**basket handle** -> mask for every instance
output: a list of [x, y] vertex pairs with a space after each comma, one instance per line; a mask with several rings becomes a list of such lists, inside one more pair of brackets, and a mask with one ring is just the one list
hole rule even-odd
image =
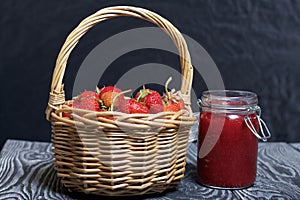
[[64, 75], [68, 59], [72, 51], [75, 47], [79, 41], [82, 36], [90, 29], [95, 25], [105, 20], [121, 16], [129, 16], [138, 18], [143, 19], [157, 25], [159, 27], [168, 34], [176, 46], [179, 52], [182, 74], [181, 92], [183, 96], [183, 100], [188, 107], [191, 114], [190, 103], [190, 93], [192, 85], [193, 72], [193, 68], [191, 64], [190, 56], [185, 39], [183, 37], [179, 31], [167, 20], [155, 13], [145, 9], [136, 7], [128, 6], [114, 6], [112, 7], [108, 7], [100, 10], [86, 18], [70, 33], [62, 47], [57, 58], [55, 68], [53, 74], [50, 94], [49, 99], [48, 106], [46, 110], [47, 119], [49, 119], [52, 110], [57, 108], [62, 105], [65, 101], [65, 96], [62, 82]]

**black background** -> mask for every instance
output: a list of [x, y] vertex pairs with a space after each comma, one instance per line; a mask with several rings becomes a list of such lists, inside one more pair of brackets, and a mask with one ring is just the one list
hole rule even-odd
[[[0, 148], [7, 138], [13, 138], [31, 140], [50, 141], [51, 134], [50, 125], [45, 119], [44, 111], [47, 104], [53, 70], [56, 58], [63, 42], [67, 36], [81, 20], [104, 7], [112, 5], [132, 5], [147, 8], [161, 15], [166, 18], [183, 33], [193, 38], [207, 50], [219, 68], [227, 89], [238, 89], [254, 91], [258, 94], [265, 121], [268, 123], [273, 135], [271, 141], [300, 141], [299, 105], [300, 93], [299, 89], [300, 83], [300, 1], [260, 0], [250, 1], [242, 0], [220, 1], [187, 0], [183, 1], [175, 0], [146, 0], [142, 1], [130, 0], [104, 2], [95, 0], [56, 0], [46, 1], [26, 0], [22, 1], [10, 0], [3, 0], [0, 4], [0, 83], [1, 87], [0, 118]], [[153, 25], [141, 20], [128, 18], [118, 18], [98, 25], [85, 35], [73, 52], [69, 60], [64, 82], [66, 86], [67, 98], [71, 98], [72, 87], [77, 70], [85, 57], [97, 44], [116, 33], [133, 28]], [[154, 62], [161, 63], [179, 68], [178, 59], [167, 53], [150, 50], [144, 50], [126, 54], [112, 64], [101, 81], [106, 84], [113, 84], [124, 72], [132, 67], [145, 63]], [[193, 87], [199, 94], [206, 89], [200, 75], [195, 72]]]

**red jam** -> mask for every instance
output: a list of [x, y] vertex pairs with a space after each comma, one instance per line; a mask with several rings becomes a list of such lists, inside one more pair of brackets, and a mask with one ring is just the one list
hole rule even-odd
[[[211, 106], [202, 110], [199, 117], [198, 153], [197, 166], [197, 178], [200, 183], [208, 186], [226, 188], [244, 188], [250, 186], [254, 183], [256, 176], [256, 165], [257, 159], [258, 139], [247, 126], [244, 120], [245, 116], [248, 115], [256, 131], [258, 131], [259, 125], [256, 116], [256, 112], [247, 113], [247, 112], [234, 111], [223, 108], [222, 112], [214, 110], [212, 104], [208, 104]], [[245, 104], [238, 101], [235, 103], [230, 102], [225, 104], [224, 101], [216, 104], [220, 105], [235, 106], [243, 106]]]

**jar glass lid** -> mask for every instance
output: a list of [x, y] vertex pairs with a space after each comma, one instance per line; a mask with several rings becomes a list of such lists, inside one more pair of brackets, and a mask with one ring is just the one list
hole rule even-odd
[[258, 101], [257, 95], [255, 93], [247, 91], [231, 90], [207, 90], [202, 93], [202, 96], [200, 102], [200, 106], [205, 107], [209, 107], [217, 109], [231, 109], [244, 110], [257, 105]]

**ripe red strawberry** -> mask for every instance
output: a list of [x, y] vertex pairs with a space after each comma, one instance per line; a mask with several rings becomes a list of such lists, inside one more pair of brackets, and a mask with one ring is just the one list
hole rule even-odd
[[161, 112], [164, 110], [163, 101], [162, 103], [162, 98], [158, 92], [154, 90], [142, 88], [144, 89], [141, 90], [137, 93], [135, 98], [140, 102], [146, 105], [149, 110], [149, 112], [153, 114], [156, 113]]
[[181, 98], [180, 100], [175, 100], [177, 101], [171, 100], [168, 104], [167, 102], [164, 106], [164, 111], [169, 112], [177, 112], [183, 109], [184, 109], [184, 102]]
[[127, 99], [121, 102], [121, 103], [117, 109], [118, 111], [130, 114], [137, 113], [142, 113], [146, 114], [150, 112], [149, 111], [147, 107], [141, 103], [135, 100], [137, 99]]
[[74, 99], [73, 106], [74, 108], [87, 109], [85, 110], [99, 111], [99, 99], [98, 94], [92, 91], [84, 91], [86, 92], [82, 92], [78, 97]]
[[98, 91], [99, 95], [99, 98], [101, 98], [104, 93], [109, 92], [114, 92], [118, 93], [122, 92], [122, 90], [114, 86], [104, 86], [104, 87], [100, 89], [99, 88], [96, 90], [100, 90]]
[[123, 99], [124, 99], [124, 95], [119, 93], [123, 92], [122, 91], [122, 90], [116, 87], [112, 86], [108, 86], [101, 88], [100, 91], [97, 87], [99, 97], [102, 102], [102, 107], [106, 108], [106, 109], [112, 106], [113, 100], [115, 99], [114, 105], [116, 108]]

